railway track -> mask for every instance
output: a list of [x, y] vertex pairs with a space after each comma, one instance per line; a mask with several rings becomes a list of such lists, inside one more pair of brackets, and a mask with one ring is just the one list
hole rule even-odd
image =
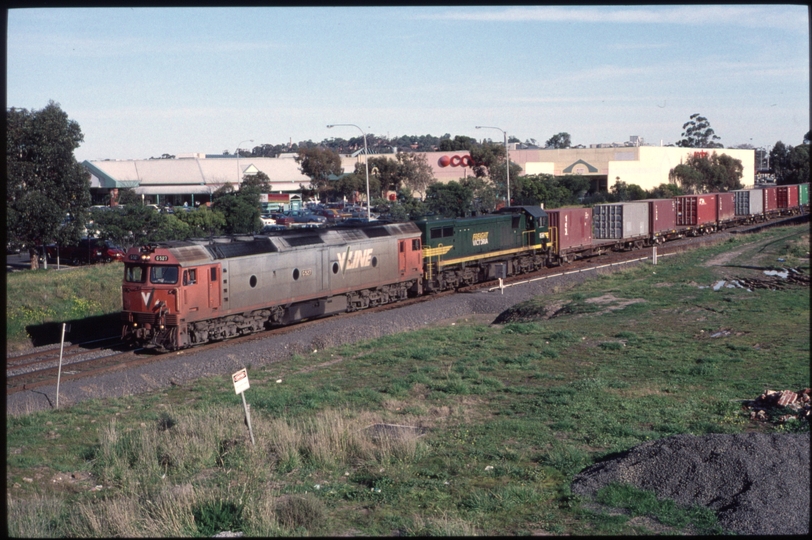
[[[455, 293], [467, 293], [485, 290], [492, 292], [508, 287], [567, 274], [596, 270], [606, 267], [643, 261], [652, 258], [651, 247], [641, 250], [606, 253], [600, 256], [576, 260], [559, 267], [545, 268], [538, 271], [509, 277], [501, 282], [497, 280], [482, 282], [462, 288], [414, 298], [339, 315], [347, 317], [390, 310], [430, 301]], [[122, 351], [117, 337], [87, 343], [70, 345], [64, 349], [61, 380], [70, 381], [128, 369], [160, 361], [168, 356], [141, 349]], [[7, 358], [7, 395], [57, 384], [59, 348], [55, 348]], [[789, 220], [777, 223], [767, 223], [740, 227], [705, 237], [693, 238], [657, 246], [657, 257], [673, 255], [698, 247], [716, 244], [729, 238], [729, 233], [742, 233], [782, 224]], [[175, 352], [172, 356], [188, 354], [203, 350], [208, 351], [230, 346], [246, 341], [260, 340], [279, 336], [321, 323], [326, 319], [320, 318], [229, 339]], [[93, 354], [97, 356], [87, 359], [81, 357]], [[647, 250], [650, 254], [641, 257]]]

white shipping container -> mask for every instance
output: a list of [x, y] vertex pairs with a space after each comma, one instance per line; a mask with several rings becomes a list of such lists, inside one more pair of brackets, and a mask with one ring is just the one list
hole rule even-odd
[[593, 209], [593, 238], [598, 239], [626, 239], [649, 236], [649, 204], [645, 202], [624, 202], [626, 203], [604, 204], [596, 205]]

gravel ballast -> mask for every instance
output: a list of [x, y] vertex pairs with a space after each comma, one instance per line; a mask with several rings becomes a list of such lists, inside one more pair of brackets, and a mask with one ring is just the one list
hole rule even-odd
[[654, 492], [658, 498], [669, 499], [686, 506], [699, 505], [715, 511], [722, 527], [735, 533], [749, 535], [797, 535], [809, 533], [810, 500], [810, 434], [781, 434], [747, 433], [745, 434], [679, 435], [643, 444], [612, 458], [589, 467], [576, 476], [572, 484], [572, 493], [591, 498], [602, 488], [613, 482], [629, 484], [641, 489]]

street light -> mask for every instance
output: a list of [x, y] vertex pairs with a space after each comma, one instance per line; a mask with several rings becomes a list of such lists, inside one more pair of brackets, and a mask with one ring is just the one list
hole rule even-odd
[[499, 127], [489, 126], [475, 126], [476, 129], [494, 129], [498, 130], [502, 132], [504, 136], [504, 141], [506, 153], [506, 169], [507, 191], [507, 205], [510, 206], [511, 204], [510, 191], [509, 166], [509, 151], [506, 132]]
[[371, 219], [371, 212], [370, 208], [371, 204], [369, 182], [368, 154], [367, 141], [365, 132], [358, 126], [354, 124], [331, 124], [326, 126], [328, 128], [332, 128], [338, 126], [349, 126], [357, 128], [362, 134], [364, 139], [365, 151], [366, 184], [367, 202], [367, 221], [369, 222]]
[[238, 145], [236, 151], [237, 156], [238, 174], [237, 181], [238, 187], [241, 182], [241, 178], [240, 174], [241, 172], [239, 167], [240, 153], [240, 146], [245, 142], [253, 142], [253, 140], [242, 140]]

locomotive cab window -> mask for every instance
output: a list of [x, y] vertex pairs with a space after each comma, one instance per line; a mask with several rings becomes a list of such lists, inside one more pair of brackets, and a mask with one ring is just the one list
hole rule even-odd
[[453, 226], [446, 226], [444, 227], [438, 227], [430, 229], [430, 238], [433, 239], [451, 237], [454, 235], [454, 230]]
[[125, 281], [132, 283], [144, 283], [146, 278], [146, 273], [143, 266], [137, 265], [126, 265], [125, 270]]
[[413, 239], [412, 242], [412, 251], [420, 251], [421, 247], [420, 246], [420, 240], [418, 239]]
[[176, 284], [178, 281], [178, 267], [172, 266], [152, 266], [150, 272], [150, 282], [154, 284]]
[[512, 228], [517, 229], [515, 228], [519, 228], [520, 224], [520, 216], [516, 215], [515, 214], [512, 218]]
[[183, 275], [183, 285], [192, 285], [197, 283], [196, 276], [196, 269], [187, 269], [189, 270], [184, 270]]

